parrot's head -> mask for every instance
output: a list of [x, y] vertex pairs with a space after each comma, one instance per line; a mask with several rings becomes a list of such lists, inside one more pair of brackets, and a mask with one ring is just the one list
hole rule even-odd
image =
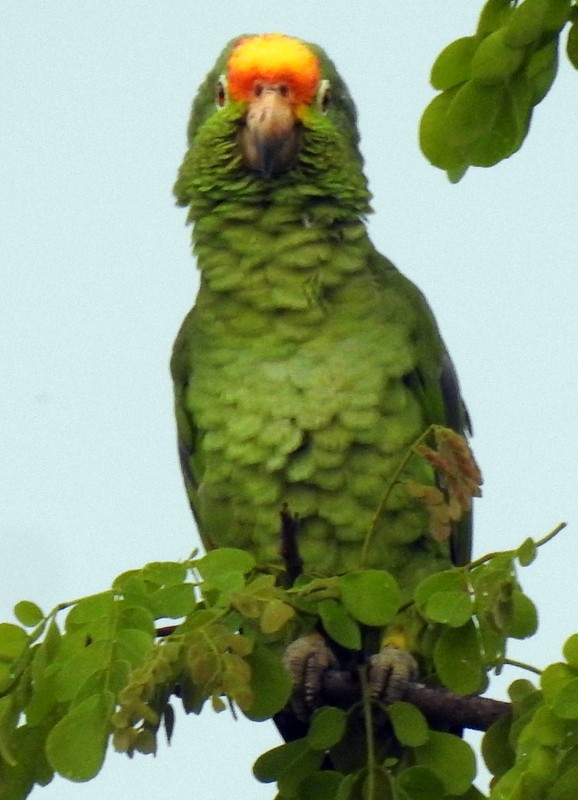
[[367, 212], [369, 198], [359, 153], [356, 111], [347, 89], [332, 63], [319, 47], [281, 33], [240, 36], [228, 44], [200, 88], [194, 103], [188, 130], [189, 147], [174, 188], [179, 204], [191, 206], [192, 216], [195, 204], [208, 200], [219, 202], [235, 199], [261, 201], [275, 189], [297, 185], [310, 196], [340, 200], [362, 213]]

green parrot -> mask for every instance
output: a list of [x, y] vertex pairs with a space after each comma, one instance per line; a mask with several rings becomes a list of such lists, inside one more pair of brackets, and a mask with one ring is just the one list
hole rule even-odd
[[188, 132], [189, 145], [174, 188], [179, 205], [186, 206], [201, 280], [195, 306], [185, 319], [176, 340], [172, 360], [179, 447], [187, 493], [205, 548], [234, 546], [252, 552], [260, 564], [282, 567], [279, 545], [280, 511], [285, 507], [298, 521], [298, 548], [306, 575], [328, 576], [367, 567], [389, 570], [407, 593], [427, 574], [468, 561], [471, 547], [470, 525], [461, 523], [445, 541], [431, 534], [426, 507], [403, 487], [407, 479], [432, 487], [440, 483], [432, 466], [420, 458], [405, 458], [409, 449], [432, 423], [463, 433], [470, 427], [454, 369], [429, 306], [420, 291], [374, 248], [365, 226], [371, 199], [362, 167], [355, 109], [346, 86], [322, 48], [282, 34], [240, 36], [228, 44], [200, 88], [193, 105]]

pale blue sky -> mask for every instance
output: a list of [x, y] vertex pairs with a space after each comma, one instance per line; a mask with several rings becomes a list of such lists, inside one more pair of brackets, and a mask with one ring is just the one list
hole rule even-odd
[[[427, 81], [432, 60], [447, 42], [473, 31], [481, 1], [445, 0], [342, 2], [188, 2], [3, 0], [0, 10], [0, 370], [2, 386], [0, 397], [0, 526], [2, 541], [0, 619], [9, 619], [14, 602], [27, 597], [48, 609], [60, 601], [105, 589], [116, 574], [151, 560], [184, 558], [198, 542], [182, 487], [175, 449], [168, 362], [172, 339], [193, 298], [197, 280], [182, 209], [175, 208], [170, 190], [185, 147], [185, 130], [192, 96], [226, 40], [242, 32], [282, 31], [321, 44], [336, 62], [357, 102], [367, 172], [375, 198], [370, 230], [377, 245], [427, 294], [456, 365], [475, 426], [474, 448], [486, 479], [485, 496], [476, 506], [475, 554], [516, 545], [527, 536], [541, 537], [563, 518], [572, 524], [522, 576], [524, 586], [540, 607], [542, 627], [536, 639], [513, 646], [510, 655], [542, 665], [557, 659], [564, 638], [578, 629], [576, 591], [578, 484], [576, 417], [578, 408], [577, 167], [578, 116], [575, 103], [578, 74], [564, 63], [554, 89], [535, 114], [530, 137], [519, 154], [497, 168], [473, 171], [456, 187], [424, 160], [417, 146], [417, 120], [432, 94]], [[200, 718], [179, 719], [171, 749], [162, 746], [158, 758], [108, 755], [102, 774], [88, 785], [57, 781], [32, 795], [39, 800], [94, 800], [106, 797], [157, 798], [167, 794], [218, 800], [223, 797], [272, 798], [274, 790], [257, 784], [249, 772], [254, 757], [279, 741], [271, 725], [239, 722], [207, 712]]]

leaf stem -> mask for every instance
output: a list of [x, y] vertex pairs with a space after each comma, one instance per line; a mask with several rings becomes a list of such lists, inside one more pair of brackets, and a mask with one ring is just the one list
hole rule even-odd
[[540, 547], [548, 542], [552, 539], [566, 527], [567, 527], [567, 522], [561, 522], [549, 533], [541, 539], [536, 542], [536, 547]]
[[399, 478], [409, 462], [416, 454], [416, 448], [426, 441], [435, 429], [441, 426], [431, 424], [407, 449], [404, 455], [387, 484], [381, 500], [377, 508], [372, 524], [366, 535], [361, 554], [361, 566], [365, 565], [368, 552], [373, 537], [376, 531], [376, 526], [380, 516], [383, 511], [391, 493]]
[[542, 670], [537, 668], [532, 665], [513, 659], [507, 658], [503, 658], [500, 662], [500, 666], [506, 665], [526, 670], [526, 671], [531, 672], [539, 676], [542, 674]]
[[376, 800], [374, 777], [375, 757], [375, 749], [373, 727], [373, 722], [371, 710], [371, 701], [367, 679], [366, 669], [362, 666], [359, 670], [360, 681], [362, 693], [362, 702], [367, 752], [367, 764], [369, 783], [367, 794], [368, 800]]
[[[464, 566], [466, 570], [470, 571], [499, 556], [507, 556], [513, 558], [516, 556], [517, 548], [515, 549], [500, 551], [495, 551], [488, 553]], [[545, 544], [551, 540], [567, 526], [567, 522], [561, 522], [551, 531], [541, 539], [537, 540], [535, 544], [537, 548]]]

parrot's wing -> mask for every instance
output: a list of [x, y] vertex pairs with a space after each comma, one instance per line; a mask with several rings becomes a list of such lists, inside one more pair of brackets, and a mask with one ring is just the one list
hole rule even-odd
[[[415, 346], [415, 368], [403, 378], [405, 382], [417, 396], [423, 409], [426, 423], [447, 426], [462, 435], [471, 434], [472, 430], [470, 419], [460, 391], [459, 383], [453, 363], [439, 332], [435, 318], [426, 300], [418, 288], [395, 268], [385, 257], [376, 252], [373, 271], [379, 285], [404, 297], [407, 305], [412, 311], [408, 323], [411, 327], [411, 338]], [[453, 528], [451, 542], [452, 559], [457, 566], [467, 563], [471, 557], [472, 535], [472, 515], [470, 511]]]
[[[461, 396], [456, 372], [452, 361], [448, 353], [444, 350], [440, 379], [440, 383], [446, 416], [446, 425], [463, 435], [472, 434], [472, 426], [467, 409]], [[473, 515], [470, 509], [453, 528], [450, 542], [452, 559], [457, 566], [467, 564], [471, 559], [473, 532]]]
[[174, 387], [175, 409], [179, 454], [182, 472], [189, 500], [194, 516], [198, 521], [198, 493], [203, 467], [200, 461], [202, 452], [198, 446], [199, 433], [187, 404], [187, 393], [189, 385], [193, 377], [189, 352], [191, 337], [195, 322], [195, 309], [193, 308], [185, 318], [175, 341], [170, 366]]

